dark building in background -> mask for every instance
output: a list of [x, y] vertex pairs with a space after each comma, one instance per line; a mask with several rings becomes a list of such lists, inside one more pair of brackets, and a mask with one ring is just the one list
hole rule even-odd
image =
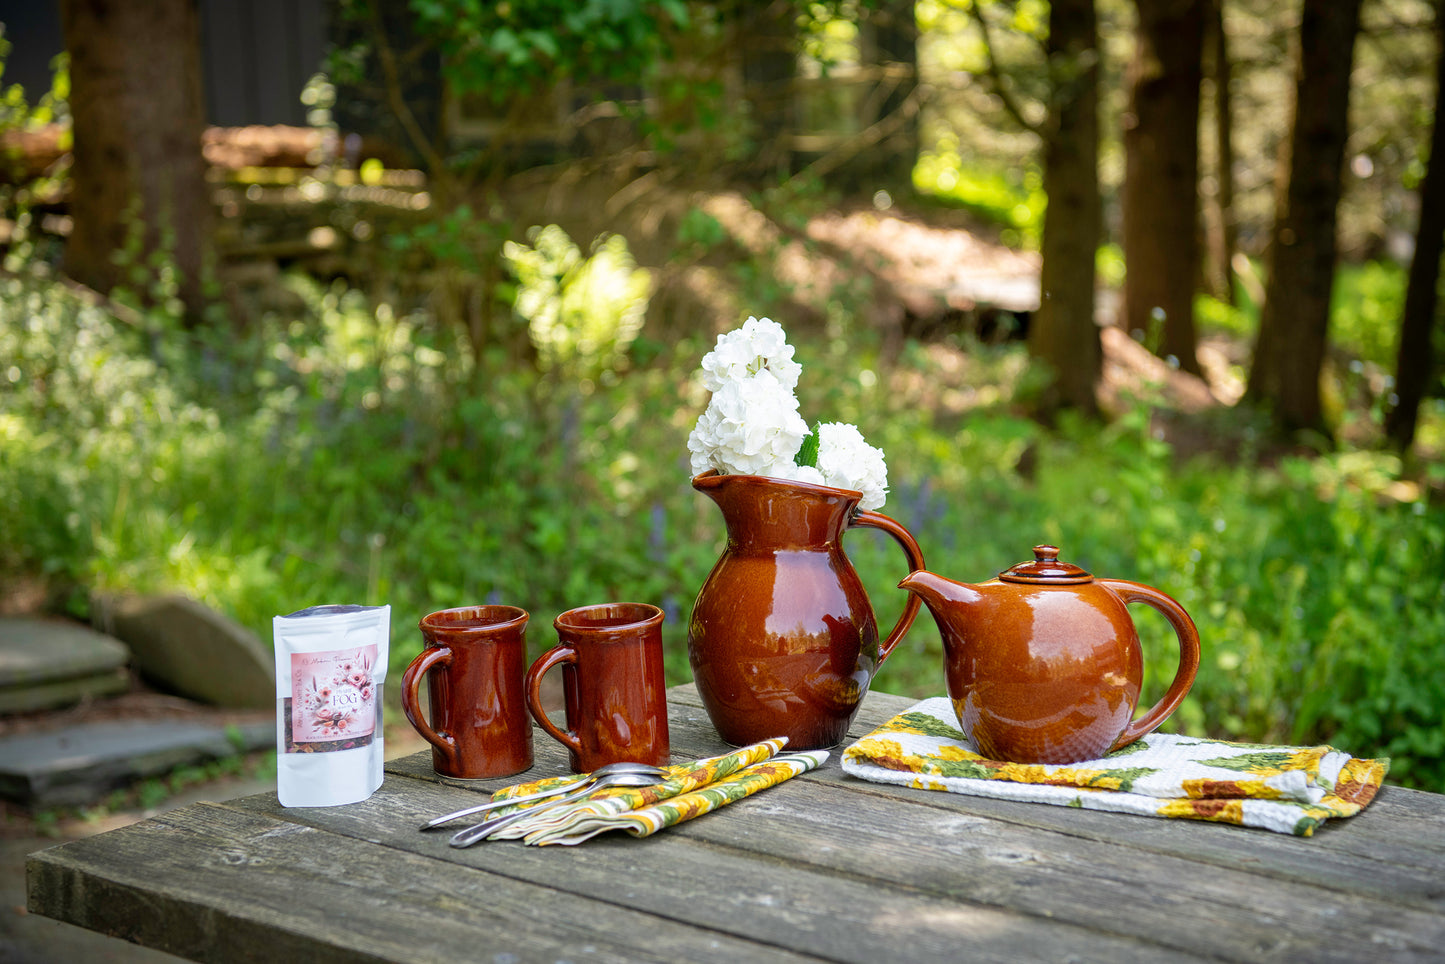
[[[327, 0], [197, 0], [201, 27], [200, 46], [208, 123], [219, 126], [270, 125], [306, 125], [306, 111], [298, 98], [309, 79], [322, 69], [329, 41]], [[5, 62], [4, 85], [21, 84], [31, 104], [51, 88], [51, 60], [64, 49], [58, 0], [0, 0], [0, 19], [11, 48]], [[145, 2], [141, 0], [116, 0], [120, 2]]]

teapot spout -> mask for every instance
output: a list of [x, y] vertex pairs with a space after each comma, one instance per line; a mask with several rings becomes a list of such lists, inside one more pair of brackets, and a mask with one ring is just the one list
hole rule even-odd
[[916, 570], [908, 574], [898, 586], [917, 595], [941, 623], [948, 620], [958, 607], [969, 606], [981, 602], [984, 597], [976, 586], [955, 581], [925, 570]]

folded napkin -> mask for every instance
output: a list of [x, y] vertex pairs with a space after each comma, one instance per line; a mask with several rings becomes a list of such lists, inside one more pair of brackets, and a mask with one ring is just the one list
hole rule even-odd
[[563, 829], [537, 831], [528, 835], [524, 842], [534, 845], [575, 845], [607, 831], [622, 830], [635, 837], [645, 837], [666, 828], [702, 815], [820, 766], [829, 756], [829, 751], [807, 751], [767, 759], [691, 792], [682, 793], [651, 806], [613, 814], [581, 806]]
[[[760, 742], [719, 756], [666, 768], [671, 776], [660, 785], [638, 788], [609, 788], [576, 803], [544, 808], [548, 800], [497, 810], [498, 814], [538, 806], [537, 815], [523, 819], [499, 831], [494, 839], [522, 839], [530, 845], [576, 844], [609, 830], [621, 829], [637, 837], [646, 836], [767, 788], [822, 764], [828, 753], [791, 754], [784, 758], [773, 759], [787, 741], [786, 737]], [[506, 788], [492, 795], [495, 801], [526, 795], [568, 782], [568, 778], [555, 778]]]
[[1222, 742], [1155, 732], [1099, 760], [1063, 765], [1025, 765], [987, 759], [977, 754], [961, 729], [949, 698], [937, 697], [920, 702], [851, 745], [843, 754], [842, 770], [865, 780], [995, 798], [1155, 816], [1220, 822], [1307, 836], [1328, 819], [1354, 816], [1374, 798], [1389, 768], [1389, 759], [1358, 759], [1328, 746], [1294, 747]]

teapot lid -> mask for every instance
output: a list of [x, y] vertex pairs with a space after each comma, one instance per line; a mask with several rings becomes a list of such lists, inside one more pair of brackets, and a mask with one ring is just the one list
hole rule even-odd
[[1049, 545], [1034, 546], [1034, 560], [1016, 565], [1000, 573], [999, 578], [1005, 582], [1060, 585], [1086, 583], [1093, 580], [1092, 574], [1077, 566], [1058, 560], [1059, 548]]

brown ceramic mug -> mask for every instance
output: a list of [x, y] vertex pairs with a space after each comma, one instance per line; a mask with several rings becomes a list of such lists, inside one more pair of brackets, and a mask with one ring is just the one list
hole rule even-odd
[[[433, 768], [441, 775], [465, 779], [507, 776], [526, 770], [533, 764], [532, 731], [526, 708], [524, 681], [526, 663], [525, 630], [529, 615], [515, 606], [483, 605], [444, 610], [429, 614], [419, 622], [426, 646], [407, 668], [402, 681], [402, 709], [417, 732], [433, 746]], [[426, 720], [419, 706], [419, 686], [424, 675], [428, 683], [431, 721]]]
[[[670, 751], [661, 633], [663, 612], [655, 606], [638, 603], [613, 603], [576, 608], [560, 615], [554, 623], [560, 642], [533, 663], [526, 675], [527, 706], [543, 730], [568, 748], [573, 772], [589, 772], [605, 764], [622, 761], [662, 765], [669, 763]], [[567, 729], [559, 729], [548, 717], [541, 703], [540, 688], [544, 674], [560, 663], [562, 668]]]

